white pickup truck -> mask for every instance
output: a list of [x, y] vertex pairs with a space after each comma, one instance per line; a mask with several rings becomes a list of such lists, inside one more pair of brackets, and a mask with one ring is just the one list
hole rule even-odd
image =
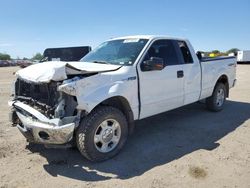
[[117, 154], [123, 147], [130, 133], [132, 134], [135, 121], [205, 99], [208, 109], [214, 111], [221, 111], [229, 94], [229, 89], [234, 86], [236, 79], [236, 59], [232, 57], [225, 57], [209, 59], [202, 59], [200, 54], [196, 55], [194, 50], [188, 40], [158, 36], [130, 36], [108, 40], [89, 53], [79, 62], [46, 62], [30, 66], [20, 70], [16, 74], [17, 78], [14, 85], [12, 97], [8, 104], [12, 106], [10, 117], [13, 124], [17, 126], [28, 141], [48, 145], [59, 146], [73, 144], [75, 143], [83, 156], [92, 161], [100, 161], [108, 159]]

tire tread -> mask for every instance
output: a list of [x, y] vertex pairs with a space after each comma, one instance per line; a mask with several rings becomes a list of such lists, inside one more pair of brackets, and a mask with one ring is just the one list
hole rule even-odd
[[[105, 115], [106, 114], [118, 114], [123, 120], [126, 124], [127, 127], [127, 121], [125, 117], [122, 112], [118, 109], [110, 106], [100, 106], [95, 109], [92, 112], [82, 119], [82, 121], [77, 130], [76, 135], [76, 141], [78, 149], [82, 155], [91, 161], [102, 161], [107, 159], [111, 157], [108, 157], [101, 159], [97, 156], [93, 155], [93, 154], [88, 146], [90, 144], [86, 138], [88, 134], [92, 131], [93, 127], [93, 124], [96, 120], [97, 119]], [[127, 130], [126, 132], [126, 139], [127, 137]], [[115, 152], [118, 153], [119, 151]]]

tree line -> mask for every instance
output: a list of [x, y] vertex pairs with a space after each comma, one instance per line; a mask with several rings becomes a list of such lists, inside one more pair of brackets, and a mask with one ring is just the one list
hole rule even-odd
[[[35, 53], [37, 54], [34, 54], [32, 58], [29, 58], [23, 57], [22, 60], [34, 60], [32, 61], [38, 60], [38, 61], [42, 59], [43, 57], [44, 56], [40, 53]], [[12, 58], [9, 54], [5, 53], [0, 53], [0, 60], [8, 60], [17, 59], [21, 59], [17, 57], [18, 58]]]
[[204, 54], [204, 56], [210, 56], [212, 53], [214, 57], [215, 56], [229, 56], [227, 55], [232, 54], [237, 55], [237, 52], [241, 50], [237, 48], [233, 48], [225, 52], [223, 52], [218, 50], [206, 51], [204, 51], [200, 52]]

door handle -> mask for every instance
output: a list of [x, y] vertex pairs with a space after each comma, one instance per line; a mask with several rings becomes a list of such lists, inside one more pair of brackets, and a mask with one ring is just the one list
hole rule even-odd
[[184, 71], [183, 70], [179, 70], [178, 72], [177, 70], [177, 78], [181, 78], [184, 77]]

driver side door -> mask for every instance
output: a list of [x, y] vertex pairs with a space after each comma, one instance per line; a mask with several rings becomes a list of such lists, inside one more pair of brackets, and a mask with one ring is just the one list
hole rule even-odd
[[[138, 68], [138, 72], [140, 81], [140, 92], [141, 108], [140, 119], [144, 118], [179, 107], [184, 104], [184, 78], [183, 65], [178, 54], [175, 46], [172, 40], [157, 40], [152, 43], [144, 57]], [[151, 57], [162, 58], [164, 63], [164, 68], [161, 70], [149, 70], [145, 71], [143, 68], [143, 62], [150, 59]]]

